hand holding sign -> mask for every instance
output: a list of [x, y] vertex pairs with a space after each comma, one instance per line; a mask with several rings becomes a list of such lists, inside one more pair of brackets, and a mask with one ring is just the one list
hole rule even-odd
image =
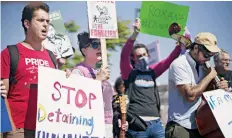
[[140, 31], [140, 25], [141, 27], [140, 19], [138, 18], [136, 18], [134, 25], [133, 23], [134, 31], [134, 32], [139, 33]]
[[101, 68], [96, 75], [96, 80], [97, 80], [101, 81], [108, 80], [110, 76], [110, 71], [108, 67], [106, 66], [107, 67], [103, 66]]
[[0, 92], [2, 97], [6, 98], [7, 96], [7, 91], [5, 86], [4, 85], [3, 81], [0, 81], [1, 92]]

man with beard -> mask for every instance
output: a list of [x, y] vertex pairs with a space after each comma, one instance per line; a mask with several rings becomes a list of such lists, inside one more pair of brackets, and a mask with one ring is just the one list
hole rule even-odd
[[[168, 121], [165, 132], [166, 138], [174, 138], [178, 137], [185, 138], [197, 138], [201, 137], [198, 131], [195, 119], [195, 112], [201, 103], [202, 99], [201, 98], [202, 95], [206, 90], [210, 82], [214, 79], [217, 74], [216, 70], [213, 67], [207, 70], [208, 73], [204, 72], [204, 64], [211, 59], [209, 58], [213, 56], [221, 50], [217, 47], [217, 41], [216, 36], [212, 34], [207, 32], [196, 34], [195, 41], [192, 45], [189, 51], [182, 55], [173, 62], [170, 67], [169, 72], [169, 89], [168, 87], [169, 95], [169, 102], [168, 117]], [[220, 83], [219, 88], [226, 89], [228, 88], [227, 82], [223, 79]]]

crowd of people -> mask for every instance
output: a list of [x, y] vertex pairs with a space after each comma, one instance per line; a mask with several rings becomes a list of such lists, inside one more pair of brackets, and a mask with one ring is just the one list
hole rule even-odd
[[[67, 77], [74, 74], [101, 81], [104, 105], [105, 121], [105, 138], [120, 138], [120, 129], [126, 132], [126, 138], [200, 138], [201, 136], [197, 128], [195, 119], [196, 117], [195, 113], [202, 101], [202, 94], [207, 91], [209, 86], [216, 76], [220, 77], [220, 81], [215, 89], [223, 89], [227, 91], [231, 91], [232, 79], [232, 74], [230, 70], [230, 57], [228, 52], [219, 48], [217, 44], [217, 39], [214, 34], [207, 32], [201, 32], [197, 34], [191, 47], [184, 53], [182, 53], [185, 47], [181, 42], [173, 46], [173, 50], [168, 57], [152, 65], [148, 65], [150, 55], [146, 46], [140, 43], [134, 44], [136, 38], [139, 34], [141, 25], [139, 19], [136, 19], [133, 26], [134, 30], [122, 49], [120, 60], [120, 67], [121, 75], [115, 82], [114, 87], [107, 81], [110, 76], [110, 72], [109, 67], [104, 66], [96, 70], [96, 65], [102, 58], [100, 39], [89, 39], [89, 33], [85, 32], [78, 34], [79, 49], [84, 58], [83, 62], [70, 69], [66, 69], [66, 73]], [[46, 39], [49, 28], [49, 6], [45, 3], [34, 3], [24, 7], [22, 14], [22, 23], [25, 33], [25, 40], [14, 45], [6, 47], [1, 53], [1, 96], [4, 97], [13, 131], [3, 132], [3, 138], [35, 138], [37, 102], [38, 66], [44, 66], [56, 69], [58, 68], [55, 56], [48, 50], [43, 42]], [[168, 117], [166, 128], [162, 123], [160, 119], [160, 98], [156, 83], [156, 79], [164, 73], [169, 68], [168, 85], [169, 100]], [[127, 118], [126, 123], [121, 123], [121, 114], [119, 98], [123, 95], [127, 95]], [[210, 67], [206, 68], [205, 64], [209, 61], [212, 56], [214, 59], [215, 67]]]

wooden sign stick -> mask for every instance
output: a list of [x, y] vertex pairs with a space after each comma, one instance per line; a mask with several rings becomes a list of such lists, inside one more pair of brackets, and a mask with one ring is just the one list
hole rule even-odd
[[102, 65], [103, 67], [107, 67], [108, 66], [107, 55], [106, 41], [107, 40], [102, 38], [100, 39], [101, 43], [101, 47], [102, 61]]

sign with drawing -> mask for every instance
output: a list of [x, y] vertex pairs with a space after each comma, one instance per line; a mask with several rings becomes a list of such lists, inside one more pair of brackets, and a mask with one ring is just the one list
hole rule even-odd
[[224, 135], [225, 138], [231, 138], [232, 122], [232, 110], [230, 110], [232, 106], [232, 94], [231, 92], [227, 92], [221, 89], [216, 90], [203, 93], [204, 96], [207, 101], [216, 120], [221, 130]]
[[88, 12], [89, 28], [90, 38], [106, 38], [104, 39], [110, 38], [110, 39], [114, 38], [118, 38], [118, 34], [117, 21], [115, 5], [115, 1], [87, 1]]
[[45, 48], [51, 51], [56, 55], [57, 59], [64, 57], [62, 58], [68, 57], [74, 54], [74, 52], [71, 43], [67, 34], [66, 33], [65, 27], [64, 25], [60, 11], [54, 11], [56, 12], [51, 12], [49, 15], [50, 20], [49, 29], [46, 40], [45, 39], [43, 43], [45, 47]]

